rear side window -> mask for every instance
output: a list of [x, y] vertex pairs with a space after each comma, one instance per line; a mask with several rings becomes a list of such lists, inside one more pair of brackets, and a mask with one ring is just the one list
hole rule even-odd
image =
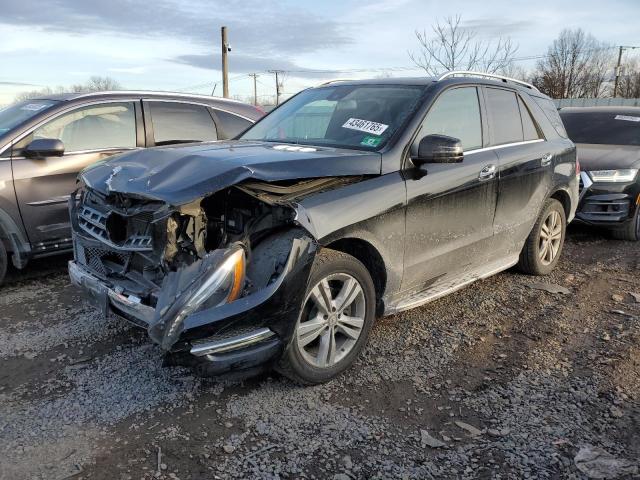
[[154, 135], [155, 145], [167, 145], [175, 143], [181, 143], [207, 141], [213, 141], [218, 139], [216, 126], [211, 115], [205, 106], [173, 102], [157, 102], [153, 101], [147, 103], [150, 112]]
[[514, 92], [500, 89], [490, 88], [486, 88], [489, 120], [493, 137], [493, 145], [500, 145], [519, 142], [523, 141], [523, 132], [517, 96]]
[[534, 101], [543, 111], [545, 115], [548, 119], [556, 131], [560, 136], [564, 138], [568, 138], [568, 136], [561, 118], [555, 105], [551, 99], [529, 95]]
[[519, 108], [522, 120], [523, 132], [525, 141], [538, 139], [543, 138], [528, 108], [520, 97], [518, 97]]
[[253, 124], [250, 121], [231, 113], [220, 110], [213, 109], [220, 122], [220, 126], [228, 138], [234, 138]]
[[440, 95], [425, 117], [419, 137], [412, 147], [416, 151], [420, 138], [432, 134], [441, 134], [460, 139], [464, 150], [468, 151], [482, 147], [482, 124], [477, 89], [473, 87], [464, 87], [449, 90]]

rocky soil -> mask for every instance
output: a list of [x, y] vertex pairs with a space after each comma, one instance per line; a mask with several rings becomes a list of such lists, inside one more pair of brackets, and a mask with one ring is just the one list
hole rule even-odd
[[611, 476], [637, 478], [640, 441], [640, 244], [611, 240], [594, 232], [572, 229], [560, 267], [549, 277], [535, 278], [508, 271], [420, 308], [377, 321], [364, 355], [353, 368], [337, 380], [318, 387], [301, 388], [274, 374], [240, 381], [201, 379], [184, 369], [162, 367], [162, 353], [144, 335], [115, 319], [104, 321], [84, 304], [67, 279], [64, 258], [33, 263], [26, 272], [14, 273], [0, 291], [0, 479], [72, 479], [331, 478], [338, 480], [380, 478], [595, 478], [599, 469]]

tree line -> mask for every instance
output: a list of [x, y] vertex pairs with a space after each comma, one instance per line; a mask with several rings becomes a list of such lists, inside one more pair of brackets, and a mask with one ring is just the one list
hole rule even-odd
[[[507, 36], [494, 39], [481, 39], [473, 29], [464, 26], [461, 15], [440, 20], [428, 30], [416, 30], [417, 50], [408, 52], [410, 58], [416, 66], [422, 69], [429, 75], [436, 75], [445, 71], [468, 70], [501, 74], [530, 82], [541, 91], [553, 98], [594, 98], [615, 96], [626, 98], [640, 98], [640, 60], [636, 57], [624, 56], [616, 96], [613, 90], [618, 48], [598, 39], [581, 29], [564, 29], [548, 48], [546, 53], [535, 58], [517, 57], [518, 46]], [[520, 61], [537, 60], [534, 68], [528, 70], [519, 65]]]

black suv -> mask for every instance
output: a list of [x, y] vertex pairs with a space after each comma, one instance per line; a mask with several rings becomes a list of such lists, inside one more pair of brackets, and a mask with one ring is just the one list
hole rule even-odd
[[252, 106], [229, 100], [203, 96], [150, 92], [118, 92], [83, 93], [65, 94], [27, 100], [0, 110], [0, 284], [5, 276], [9, 255], [17, 268], [23, 268], [30, 258], [60, 253], [71, 250], [71, 236], [67, 205], [70, 191], [74, 190], [77, 173], [88, 165], [118, 153], [154, 146], [197, 141], [207, 141], [232, 138], [252, 124], [263, 115], [262, 111]]
[[561, 109], [560, 113], [570, 137], [576, 144], [581, 168], [580, 199], [576, 214], [577, 220], [590, 225], [607, 228], [611, 232], [614, 238], [633, 241], [640, 240], [640, 143], [640, 107], [573, 107]]
[[532, 274], [546, 274], [554, 268], [562, 250], [566, 223], [574, 216], [578, 195], [575, 146], [567, 137], [553, 102], [530, 85], [509, 79], [467, 72], [451, 72], [441, 77], [333, 82], [302, 91], [266, 116], [234, 141], [207, 145], [144, 150], [91, 166], [79, 176], [79, 188], [70, 201], [74, 232], [75, 260], [68, 265], [72, 281], [83, 288], [104, 313], [112, 312], [146, 329], [151, 338], [167, 352], [169, 363], [195, 366], [209, 374], [271, 366], [305, 385], [326, 381], [346, 369], [362, 350], [375, 318], [418, 306], [515, 265]]

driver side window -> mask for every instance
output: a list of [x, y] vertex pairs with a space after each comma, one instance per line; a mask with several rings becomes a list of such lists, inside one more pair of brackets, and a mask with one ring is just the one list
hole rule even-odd
[[449, 90], [440, 95], [425, 117], [417, 139], [411, 149], [417, 151], [419, 140], [427, 135], [436, 134], [445, 135], [460, 139], [464, 151], [482, 148], [482, 125], [478, 94], [476, 87], [462, 87]]
[[109, 103], [84, 107], [71, 111], [56, 118], [36, 129], [26, 140], [30, 141], [43, 138], [60, 139], [64, 144], [66, 153], [90, 150], [117, 148], [136, 148], [136, 133], [134, 104], [130, 102], [121, 103]]

